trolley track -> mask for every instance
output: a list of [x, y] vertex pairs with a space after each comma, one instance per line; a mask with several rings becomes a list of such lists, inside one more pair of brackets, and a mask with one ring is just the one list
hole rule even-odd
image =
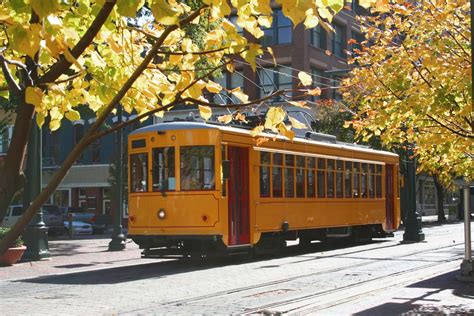
[[[413, 282], [412, 275], [416, 272], [440, 265], [440, 261], [391, 274], [378, 277], [366, 280], [329, 290], [316, 292], [312, 294], [264, 305], [244, 311], [243, 315], [247, 315], [259, 313], [271, 313], [273, 309], [284, 307], [284, 310], [279, 309], [277, 313], [302, 313], [325, 309], [340, 304], [349, 302], [368, 294], [381, 291], [390, 288], [395, 285], [402, 285]], [[358, 288], [366, 287], [370, 285], [371, 289], [358, 294], [350, 294], [354, 290]], [[344, 298], [335, 299], [327, 297], [337, 293], [338, 297], [344, 296]], [[386, 282], [395, 277], [405, 277], [405, 278], [398, 278], [390, 282]], [[461, 259], [463, 256], [459, 256], [455, 259]], [[349, 292], [349, 296], [344, 295]], [[445, 261], [441, 263], [446, 263], [449, 261]], [[318, 298], [316, 302], [313, 299]]]
[[[295, 298], [282, 300], [242, 311], [245, 314], [249, 314], [262, 313], [269, 309], [281, 307], [291, 304], [297, 305], [288, 309], [288, 312], [294, 312], [305, 307], [308, 309], [313, 309], [314, 302], [309, 304], [303, 304], [302, 302], [322, 296], [330, 295], [340, 291], [353, 289], [364, 285], [373, 283], [374, 285], [392, 277], [406, 275], [445, 263], [452, 261], [452, 259], [448, 260], [439, 260], [425, 264], [421, 266], [398, 272], [394, 274], [386, 275], [355, 283], [329, 290], [321, 291]], [[193, 297], [165, 302], [158, 304], [161, 307], [183, 306], [235, 294], [249, 292], [287, 283], [301, 279], [321, 276], [327, 274], [342, 272], [355, 268], [369, 267], [377, 262], [371, 261], [314, 272], [277, 280], [226, 290]], [[406, 257], [428, 253], [451, 248], [462, 245], [464, 243], [454, 243], [449, 245], [427, 249], [422, 251], [414, 251], [397, 256], [390, 257], [392, 261], [400, 260]], [[149, 311], [153, 311], [153, 307], [142, 308], [127, 311], [123, 314]], [[386, 246], [356, 251], [360, 253], [376, 250], [380, 248], [386, 248]], [[350, 296], [344, 299], [346, 302], [357, 298], [357, 296]], [[373, 291], [380, 291], [379, 286], [375, 286]], [[392, 284], [386, 286], [384, 285], [382, 289], [392, 286]], [[323, 259], [326, 257], [322, 256], [317, 259]], [[350, 253], [340, 254], [344, 256]], [[456, 259], [461, 258], [460, 254]], [[397, 280], [397, 284], [401, 283]]]

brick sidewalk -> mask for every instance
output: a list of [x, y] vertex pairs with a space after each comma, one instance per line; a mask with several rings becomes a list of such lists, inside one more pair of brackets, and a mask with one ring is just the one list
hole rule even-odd
[[11, 266], [0, 266], [0, 280], [4, 280], [21, 279], [78, 272], [123, 266], [128, 266], [145, 263], [149, 261], [156, 261], [156, 259], [142, 259], [137, 245], [128, 239], [126, 245], [126, 250], [122, 251], [108, 252], [108, 245], [111, 239], [110, 236], [84, 236], [70, 240], [63, 238], [49, 240], [49, 247], [51, 258], [46, 260], [29, 262], [21, 262]]

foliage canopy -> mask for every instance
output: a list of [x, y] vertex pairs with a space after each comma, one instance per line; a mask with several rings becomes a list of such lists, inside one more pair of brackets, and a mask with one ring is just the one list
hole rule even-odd
[[474, 128], [472, 106], [472, 70], [470, 16], [470, 2], [465, 0], [432, 0], [419, 2], [408, 2], [403, 5], [395, 3], [387, 4], [382, 13], [369, 17], [362, 18], [363, 30], [368, 38], [357, 51], [353, 61], [358, 65], [352, 72], [350, 77], [345, 83], [345, 100], [352, 104], [358, 115], [346, 125], [352, 125], [358, 134], [366, 140], [377, 135], [387, 147], [398, 147], [413, 144], [419, 163], [419, 169], [437, 175], [447, 181], [454, 175], [470, 177], [474, 175], [473, 150]]

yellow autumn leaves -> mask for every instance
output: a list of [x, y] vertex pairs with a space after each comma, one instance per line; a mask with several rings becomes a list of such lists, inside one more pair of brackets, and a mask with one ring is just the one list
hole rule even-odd
[[[352, 71], [350, 79], [346, 82], [347, 90], [344, 97], [348, 103], [353, 105], [357, 114], [352, 124], [358, 135], [366, 139], [377, 135], [387, 147], [400, 147], [405, 143], [415, 144], [420, 171], [436, 173], [439, 178], [449, 181], [453, 175], [470, 177], [474, 176], [474, 168], [472, 139], [474, 139], [472, 109], [471, 79], [472, 71], [471, 56], [470, 3], [466, 0], [439, 0], [431, 2], [383, 4], [383, 15], [368, 17], [364, 22], [364, 30], [371, 41], [371, 45], [360, 50], [355, 60], [360, 66]], [[371, 1], [365, 1], [361, 4], [369, 5]]]
[[[35, 107], [38, 125], [43, 125], [48, 116], [51, 130], [59, 128], [63, 118], [76, 121], [80, 116], [77, 107], [83, 104], [98, 115], [116, 95], [133, 73], [156, 41], [161, 40], [162, 44], [156, 57], [144, 70], [120, 101], [126, 111], [142, 114], [162, 108], [158, 113], [162, 115], [164, 110], [169, 110], [179, 98], [189, 105], [199, 100], [201, 117], [208, 119], [212, 114], [211, 104], [203, 95], [208, 92], [216, 94], [225, 89], [212, 80], [212, 69], [225, 66], [230, 73], [234, 71], [233, 64], [228, 61], [239, 56], [256, 71], [256, 58], [264, 53], [261, 45], [247, 40], [228, 19], [231, 13], [237, 15], [236, 24], [258, 38], [263, 35], [262, 28], [272, 26], [274, 12], [269, 0], [203, 0], [204, 7], [191, 23], [198, 24], [204, 22], [213, 24], [203, 38], [197, 39], [186, 33], [179, 21], [193, 13], [190, 6], [179, 0], [153, 0], [146, 2], [154, 17], [140, 20], [140, 27], [133, 26], [128, 17], [135, 17], [137, 12], [144, 4], [145, 0], [117, 0], [109, 17], [94, 38], [92, 42], [77, 59], [71, 54], [72, 49], [88, 31], [100, 11], [115, 1], [91, 0], [79, 0], [72, 2], [53, 0], [38, 1], [5, 1], [0, 3], [0, 24], [6, 30], [0, 36], [6, 48], [2, 53], [7, 60], [25, 65], [28, 56], [29, 60], [37, 59], [37, 70], [39, 79], [61, 60], [67, 60], [71, 65], [56, 82], [35, 82], [24, 91], [25, 101]], [[340, 0], [320, 1], [301, 0], [296, 2], [279, 0], [284, 12], [296, 25], [308, 19], [319, 20], [323, 8], [333, 16], [341, 9], [344, 1]], [[321, 90], [311, 89], [311, 76], [300, 72], [299, 78], [308, 95], [317, 95]], [[224, 91], [234, 96], [243, 104], [251, 103], [250, 97], [242, 91], [242, 86]], [[272, 130], [291, 136], [285, 125], [270, 118]], [[25, 79], [20, 76], [19, 68], [10, 64], [9, 69], [17, 84]], [[205, 64], [210, 69], [207, 77], [198, 66]], [[305, 107], [303, 101], [292, 101], [294, 106]], [[31, 11], [36, 12], [38, 19], [31, 19]], [[289, 122], [295, 127], [301, 125], [296, 122]], [[166, 33], [170, 26], [176, 29]], [[5, 77], [0, 75], [3, 82]]]

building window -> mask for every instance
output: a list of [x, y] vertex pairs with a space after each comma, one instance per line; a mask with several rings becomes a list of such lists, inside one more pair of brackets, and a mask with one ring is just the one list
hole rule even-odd
[[236, 28], [238, 34], [242, 35], [243, 33], [243, 28], [237, 24], [237, 22], [238, 16], [234, 15], [235, 16], [231, 16], [229, 20], [230, 20], [230, 21]]
[[270, 28], [262, 28], [264, 35], [261, 40], [261, 44], [264, 46], [269, 46], [279, 44], [287, 44], [292, 42], [292, 25], [291, 21], [287, 17], [283, 15], [281, 10], [276, 10], [273, 14], [273, 19], [272, 24]]
[[350, 6], [351, 4], [351, 8], [354, 14], [359, 15], [366, 14], [367, 12], [364, 8], [359, 5], [359, 0], [352, 0]]
[[[213, 81], [219, 84], [224, 88], [228, 90], [231, 90], [238, 87], [243, 88], [243, 76], [241, 72], [237, 71], [233, 73], [223, 73], [222, 76], [214, 78]], [[224, 90], [218, 94], [214, 94], [214, 102], [220, 104], [236, 104], [243, 103], [239, 99], [230, 93], [229, 93]]]
[[354, 58], [355, 50], [360, 50], [362, 49], [362, 45], [361, 44], [365, 39], [364, 35], [361, 34], [353, 31], [352, 35], [352, 39], [355, 41], [352, 41], [351, 48], [353, 55]]
[[333, 25], [334, 29], [334, 33], [332, 35], [332, 53], [338, 57], [344, 58], [344, 48], [345, 50], [344, 43], [344, 33], [343, 35], [344, 29], [345, 28], [339, 25], [335, 24]]
[[[312, 87], [313, 89], [317, 87], [322, 88], [322, 87], [323, 81], [322, 83], [323, 77], [323, 71], [315, 68], [311, 68], [312, 82]], [[312, 101], [316, 101], [320, 99], [320, 96], [312, 96], [311, 99]]]
[[340, 92], [339, 93], [339, 89], [341, 85], [341, 78], [336, 76], [332, 76], [330, 80], [331, 90], [331, 95], [330, 93], [331, 98], [337, 101], [338, 101], [342, 100], [342, 96]]
[[[292, 89], [293, 84], [292, 71], [289, 67], [276, 67], [274, 68], [267, 68], [259, 69], [258, 74], [261, 88], [260, 93], [260, 98], [271, 94], [277, 90], [288, 89]], [[282, 97], [278, 96], [272, 100], [274, 102], [283, 101]], [[291, 93], [286, 93], [286, 95], [291, 95]]]
[[318, 25], [310, 30], [310, 37], [311, 35], [310, 41], [311, 45], [315, 47], [323, 49], [327, 49], [326, 38], [326, 31], [322, 28], [320, 24], [318, 24]]
[[0, 153], [6, 153], [8, 150], [10, 139], [10, 134], [11, 136], [10, 130], [12, 129], [8, 126], [2, 126], [4, 127], [0, 128]]
[[101, 145], [100, 139], [96, 139], [90, 144], [90, 148], [91, 162], [94, 163], [100, 163], [100, 159]]
[[[82, 121], [78, 121], [73, 123], [73, 145], [76, 146], [81, 140], [84, 135], [84, 124]], [[77, 158], [77, 162], [79, 163], [83, 162], [83, 155], [81, 152], [81, 155]]]
[[154, 148], [152, 152], [152, 187], [153, 191], [172, 191], [176, 189], [175, 166], [175, 147], [164, 147], [162, 148]]

